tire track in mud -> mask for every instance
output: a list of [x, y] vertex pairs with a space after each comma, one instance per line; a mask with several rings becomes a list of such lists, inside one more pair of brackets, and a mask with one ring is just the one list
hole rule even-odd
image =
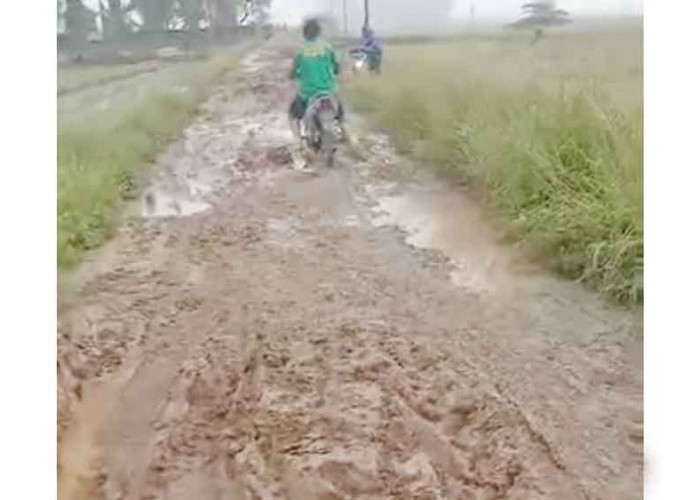
[[[624, 484], [618, 491], [596, 476], [599, 465], [570, 451], [588, 438], [572, 435], [552, 446], [552, 434], [531, 416], [541, 402], [522, 404], [529, 393], [516, 384], [523, 376], [550, 383], [553, 394], [571, 394], [559, 373], [543, 378], [556, 364], [522, 375], [520, 362], [532, 353], [512, 335], [499, 336], [487, 328], [485, 298], [450, 283], [451, 262], [438, 252], [407, 247], [397, 228], [372, 226], [373, 186], [403, 178], [380, 140], [368, 138], [368, 160], [359, 163], [341, 152], [339, 168], [311, 178], [291, 170], [284, 112], [292, 91], [283, 74], [289, 42], [276, 39], [244, 60], [241, 70], [217, 88], [181, 141], [164, 152], [153, 175], [151, 194], [179, 203], [206, 203], [205, 209], [187, 215], [148, 213], [130, 220], [102, 258], [80, 271], [80, 302], [61, 317], [59, 332], [60, 494], [61, 499], [320, 499], [600, 499], [614, 491], [616, 498], [637, 498], [642, 486]], [[612, 365], [624, 372], [623, 358], [606, 339], [582, 346], [561, 338], [574, 355], [557, 354], [577, 377], [579, 390], [588, 388], [588, 365], [575, 363], [576, 356], [598, 348], [604, 377], [633, 392], [609, 371]], [[610, 444], [616, 471], [625, 478], [635, 477], [634, 453], [639, 441], [629, 449]], [[608, 436], [591, 426], [592, 439], [603, 440]], [[513, 362], [513, 374], [503, 370], [503, 364]]]
[[[210, 462], [215, 470], [227, 471], [222, 484], [244, 478], [237, 486], [249, 490], [253, 498], [288, 494], [289, 483], [306, 484], [307, 491], [323, 490], [314, 494], [351, 495], [389, 494], [391, 498], [467, 498], [469, 488], [484, 492], [484, 498], [505, 498], [523, 472], [522, 445], [530, 459], [543, 451], [525, 441], [509, 443], [518, 427], [517, 415], [493, 394], [480, 394], [470, 387], [468, 400], [452, 395], [456, 390], [466, 394], [467, 388], [455, 380], [446, 380], [438, 390], [433, 382], [408, 375], [400, 365], [409, 365], [417, 355], [431, 356], [413, 343], [400, 341], [382, 328], [361, 332], [360, 327], [342, 324], [337, 334], [340, 338], [328, 340], [328, 330], [316, 333], [302, 327], [295, 329], [313, 340], [285, 337], [275, 340], [285, 346], [267, 344], [264, 334], [253, 331], [228, 343], [213, 339], [187, 363], [168, 398], [168, 408], [180, 407], [181, 411], [169, 410], [155, 425], [166, 437], [160, 444], [149, 467], [149, 480], [155, 493], [171, 482], [177, 489], [192, 478], [189, 474]], [[374, 343], [367, 338], [389, 336], [391, 343]], [[508, 430], [502, 440], [494, 436], [502, 429]], [[183, 461], [183, 456], [194, 456], [194, 462]], [[286, 345], [297, 347], [293, 357]], [[409, 387], [401, 381], [415, 380]], [[332, 365], [338, 373], [328, 374]], [[522, 487], [530, 480], [524, 475]], [[372, 462], [383, 465], [372, 469]], [[230, 365], [224, 360], [237, 360]]]

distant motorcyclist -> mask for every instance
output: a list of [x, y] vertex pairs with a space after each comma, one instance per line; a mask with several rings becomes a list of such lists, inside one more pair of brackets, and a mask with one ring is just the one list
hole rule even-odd
[[298, 81], [299, 91], [289, 109], [290, 122], [293, 133], [301, 150], [301, 121], [311, 100], [320, 95], [333, 95], [338, 104], [338, 121], [344, 134], [344, 112], [342, 104], [338, 96], [338, 84], [337, 79], [340, 69], [335, 53], [329, 44], [319, 39], [321, 31], [319, 22], [315, 19], [310, 19], [303, 24], [304, 45], [295, 57], [290, 77]]
[[364, 26], [362, 32], [362, 36], [361, 49], [367, 56], [370, 71], [380, 72], [383, 53], [383, 50], [381, 45], [377, 39], [373, 30], [368, 26]]

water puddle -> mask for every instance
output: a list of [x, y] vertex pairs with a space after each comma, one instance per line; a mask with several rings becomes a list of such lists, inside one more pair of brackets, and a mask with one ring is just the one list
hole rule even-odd
[[264, 60], [265, 56], [269, 57], [275, 54], [262, 50], [258, 50], [245, 57], [240, 64], [241, 71], [244, 73], [255, 73], [271, 65], [273, 61], [269, 60]]
[[275, 218], [267, 220], [267, 227], [269, 235], [269, 240], [280, 247], [288, 250], [299, 251], [303, 250], [305, 246], [305, 242], [297, 231], [297, 220], [293, 217], [283, 219]]
[[[226, 178], [227, 171], [224, 165], [201, 161], [194, 165], [183, 157], [170, 163], [169, 167], [160, 172], [147, 189], [141, 199], [141, 217], [174, 217], [188, 216], [208, 210], [212, 206], [208, 199]], [[173, 152], [172, 156], [176, 156], [177, 152]]]
[[154, 180], [142, 196], [140, 210], [142, 217], [148, 218], [189, 216], [206, 211], [213, 206], [206, 200], [216, 189], [225, 178], [225, 170], [220, 166], [206, 165], [194, 170], [193, 166], [183, 161], [175, 161]]
[[[140, 210], [142, 217], [181, 217], [201, 213], [211, 208], [224, 187], [230, 182], [237, 183], [255, 180], [264, 181], [270, 170], [279, 170], [291, 164], [292, 158], [289, 146], [294, 141], [284, 114], [271, 110], [261, 102], [259, 97], [245, 88], [242, 92], [234, 95], [216, 94], [202, 106], [207, 112], [185, 130], [181, 141], [172, 145], [160, 158], [159, 163], [162, 167], [150, 181], [149, 185], [141, 199]], [[274, 61], [274, 53], [259, 50], [245, 57], [240, 64], [244, 72], [257, 73]]]
[[183, 198], [180, 198], [172, 193], [153, 189], [143, 197], [141, 205], [141, 215], [146, 218], [155, 217], [188, 216], [205, 211], [212, 206], [208, 203], [203, 201]]
[[451, 279], [456, 285], [467, 288], [477, 293], [493, 292], [504, 277], [511, 258], [506, 249], [499, 244], [493, 231], [481, 214], [479, 207], [469, 199], [466, 193], [447, 187], [432, 187], [428, 189], [413, 189], [398, 196], [379, 196], [373, 223], [378, 226], [396, 225], [407, 233], [406, 242], [416, 248], [438, 250], [450, 258], [456, 268], [451, 274]]

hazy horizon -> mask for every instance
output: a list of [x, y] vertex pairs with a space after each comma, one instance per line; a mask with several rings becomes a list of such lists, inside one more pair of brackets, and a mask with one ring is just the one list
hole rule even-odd
[[[453, 0], [450, 19], [457, 21], [471, 18], [471, 6], [474, 5], [475, 21], [512, 21], [518, 18], [523, 0]], [[626, 15], [634, 16], [643, 14], [643, 0], [561, 0], [556, 3], [561, 8], [568, 10], [573, 17], [613, 17]], [[274, 22], [297, 23], [306, 16], [323, 12], [332, 11], [337, 18], [342, 18], [342, 10], [343, 0], [273, 0], [271, 14]], [[411, 4], [425, 3], [424, 0], [370, 0], [370, 10], [384, 4], [393, 4], [404, 7]], [[362, 0], [347, 0], [348, 12], [351, 23], [355, 24], [355, 18], [362, 15]]]
[[[525, 0], [453, 0], [450, 8], [447, 0], [442, 3], [429, 3], [424, 0], [370, 0], [370, 9], [373, 25], [378, 31], [386, 33], [399, 32], [430, 32], [453, 28], [465, 21], [471, 20], [476, 23], [505, 23], [517, 20], [520, 15], [520, 8]], [[271, 19], [275, 24], [286, 23], [292, 25], [298, 24], [304, 18], [314, 14], [332, 13], [342, 27], [343, 15], [343, 0], [272, 0], [271, 11]], [[556, 2], [558, 7], [568, 10], [574, 20], [578, 18], [634, 16], [643, 15], [643, 0], [561, 0]], [[363, 20], [363, 0], [346, 0], [349, 28], [353, 32], [359, 30]], [[430, 17], [437, 4], [451, 12]], [[85, 5], [97, 11], [99, 0], [84, 0]], [[398, 7], [402, 16], [397, 15]], [[432, 23], [425, 21], [432, 19]]]

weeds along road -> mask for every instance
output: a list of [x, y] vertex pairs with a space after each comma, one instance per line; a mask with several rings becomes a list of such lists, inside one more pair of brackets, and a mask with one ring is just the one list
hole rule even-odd
[[641, 323], [636, 313], [614, 310], [578, 285], [553, 278], [502, 246], [465, 195], [436, 181], [394, 154], [386, 138], [359, 130], [361, 158], [341, 152], [337, 167], [312, 177], [291, 169], [285, 108], [294, 91], [286, 76], [292, 45], [277, 38], [251, 54], [213, 92], [196, 121], [160, 157], [138, 211], [127, 218], [113, 241], [75, 274], [76, 296], [59, 320], [59, 498], [64, 499], [301, 499], [641, 499], [643, 484]]

